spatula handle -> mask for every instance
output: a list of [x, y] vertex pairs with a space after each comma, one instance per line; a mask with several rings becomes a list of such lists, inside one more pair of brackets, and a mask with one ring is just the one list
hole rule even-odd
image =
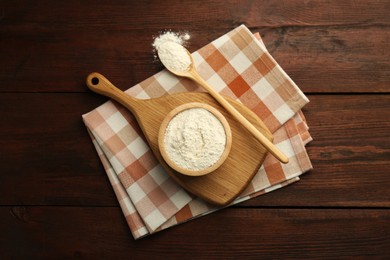
[[190, 73], [192, 79], [194, 80], [209, 92], [211, 96], [217, 100], [219, 104], [220, 104], [237, 120], [252, 134], [256, 137], [263, 146], [276, 158], [283, 163], [288, 163], [289, 160], [287, 156], [284, 154], [270, 141], [259, 131], [239, 112], [223, 97], [211, 87], [208, 84], [195, 70], [191, 70]]
[[96, 93], [109, 97], [120, 103], [134, 113], [137, 105], [140, 101], [128, 95], [121, 90], [114, 86], [109, 80], [99, 73], [93, 72], [87, 76], [86, 83], [89, 89]]

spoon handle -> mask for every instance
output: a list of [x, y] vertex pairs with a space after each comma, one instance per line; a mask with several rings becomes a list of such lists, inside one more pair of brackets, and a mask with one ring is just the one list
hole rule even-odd
[[267, 150], [282, 163], [288, 163], [289, 160], [287, 156], [280, 151], [275, 145], [260, 132], [225, 99], [217, 92], [205, 81], [203, 79], [195, 70], [190, 70], [191, 78], [200, 85], [208, 91], [212, 97], [216, 99], [218, 103], [222, 105], [227, 111], [247, 129], [250, 133], [254, 135]]
[[114, 86], [109, 80], [99, 73], [95, 72], [89, 74], [86, 80], [86, 83], [89, 89], [96, 93], [109, 97], [116, 101], [120, 103], [127, 108], [134, 114], [136, 111], [140, 101], [128, 95], [121, 90]]

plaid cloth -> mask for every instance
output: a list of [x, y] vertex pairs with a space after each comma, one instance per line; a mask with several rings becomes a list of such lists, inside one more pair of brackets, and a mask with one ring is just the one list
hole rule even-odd
[[[304, 116], [300, 109], [309, 101], [296, 85], [269, 54], [258, 34], [253, 35], [243, 24], [193, 53], [194, 60], [200, 75], [220, 93], [242, 102], [259, 116], [273, 133], [275, 145], [289, 157], [289, 164], [282, 164], [269, 154], [260, 169], [246, 189], [231, 205], [238, 203], [285, 186], [299, 180], [299, 176], [312, 168], [305, 146], [311, 139]], [[128, 224], [135, 239], [148, 235], [194, 218], [208, 214], [221, 208], [207, 203], [195, 197], [176, 184], [162, 168], [150, 150], [140, 129], [132, 114], [116, 102], [109, 101], [82, 117], [106, 171]], [[199, 86], [187, 79], [177, 77], [164, 70], [125, 91], [126, 93], [140, 99], [154, 98], [167, 94], [190, 91], [204, 91]]]

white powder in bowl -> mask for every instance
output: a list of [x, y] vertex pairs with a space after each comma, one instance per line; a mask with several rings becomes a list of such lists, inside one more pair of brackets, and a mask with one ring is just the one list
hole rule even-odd
[[165, 150], [168, 156], [175, 164], [184, 169], [193, 170], [202, 170], [215, 164], [220, 158], [224, 151], [226, 143], [226, 134], [223, 125], [217, 117], [207, 110], [203, 108], [191, 108], [182, 111], [172, 118], [166, 129], [164, 140]]

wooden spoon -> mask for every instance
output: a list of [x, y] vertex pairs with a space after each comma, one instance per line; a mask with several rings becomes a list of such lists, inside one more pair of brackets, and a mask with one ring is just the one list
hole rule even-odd
[[217, 92], [200, 76], [195, 67], [195, 63], [192, 56], [188, 50], [181, 45], [177, 44], [179, 49], [182, 48], [186, 51], [191, 61], [188, 68], [183, 71], [176, 71], [169, 66], [165, 60], [164, 62], [164, 57], [159, 56], [161, 61], [169, 71], [178, 76], [182, 77], [186, 77], [194, 81], [208, 91], [209, 94], [220, 104], [238, 121], [253, 135], [254, 135], [259, 142], [275, 157], [282, 163], [288, 163], [289, 160], [287, 156], [285, 155], [270, 141], [260, 132], [244, 117], [223, 97]]
[[[179, 184], [185, 189], [191, 193], [211, 203], [219, 205], [226, 205], [232, 201], [243, 192], [258, 171], [267, 154], [267, 150], [262, 145], [258, 145], [257, 139], [248, 132], [246, 128], [236, 120], [213, 98], [207, 93], [196, 93], [190, 92], [167, 95], [157, 98], [141, 100], [130, 96], [114, 86], [111, 82], [99, 73], [91, 73], [86, 80], [86, 84], [92, 91], [112, 98], [120, 103], [134, 115], [152, 151], [157, 159], [168, 174]], [[201, 176], [189, 176], [179, 173], [169, 166], [163, 158], [159, 149], [158, 142], [159, 129], [163, 121], [171, 111], [180, 106], [192, 102], [198, 102], [210, 105], [218, 110], [226, 119], [231, 129], [232, 139], [231, 149], [222, 165], [220, 166], [211, 173]], [[234, 100], [227, 98], [229, 102], [269, 139], [272, 140], [272, 135], [263, 122], [250, 109]]]

